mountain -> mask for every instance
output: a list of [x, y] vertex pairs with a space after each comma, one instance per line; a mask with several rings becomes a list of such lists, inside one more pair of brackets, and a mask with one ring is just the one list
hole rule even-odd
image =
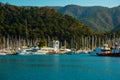
[[120, 33], [120, 23], [119, 25], [115, 27], [112, 31], [113, 32], [118, 32], [119, 31]]
[[[0, 34], [1, 38], [3, 36], [11, 35], [9, 36], [19, 36], [24, 38], [27, 33], [27, 37], [31, 39], [36, 38], [48, 38], [48, 37], [52, 38], [56, 38], [60, 40], [71, 40], [71, 38], [75, 36], [78, 37], [82, 35], [87, 35], [94, 34], [94, 31], [80, 21], [70, 16], [61, 14], [57, 12], [53, 9], [52, 9], [45, 7], [40, 7], [42, 8], [36, 7], [20, 7], [7, 4], [4, 4], [0, 3]], [[27, 28], [27, 32], [26, 34], [26, 30]]]
[[112, 29], [117, 28], [117, 27], [120, 23], [120, 6], [111, 8], [104, 7], [98, 6], [86, 7], [75, 5], [66, 5], [68, 6], [60, 7], [51, 7], [54, 9], [59, 12], [63, 14], [67, 14], [74, 17], [74, 18], [78, 19], [84, 23], [88, 25], [93, 29], [96, 31], [103, 32], [107, 31], [111, 31]]

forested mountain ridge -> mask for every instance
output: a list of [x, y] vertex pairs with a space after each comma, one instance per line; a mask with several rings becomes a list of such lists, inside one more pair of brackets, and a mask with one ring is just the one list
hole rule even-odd
[[118, 29], [114, 29], [120, 27], [119, 25], [120, 23], [120, 6], [111, 8], [104, 7], [98, 6], [86, 7], [75, 5], [66, 5], [68, 6], [60, 7], [51, 7], [54, 9], [59, 12], [63, 14], [67, 14], [72, 16], [82, 21], [83, 23], [88, 25], [93, 29], [100, 32], [111, 31], [116, 30]]
[[82, 35], [90, 35], [94, 34], [94, 31], [87, 26], [83, 24], [83, 23], [76, 19], [70, 16], [61, 14], [52, 9], [45, 7], [40, 7], [42, 8], [36, 7], [20, 7], [7, 4], [4, 4], [0, 3], [0, 36], [8, 36], [6, 35], [15, 36], [26, 37], [26, 25], [27, 27], [27, 37], [30, 38], [48, 38], [46, 37], [55, 38], [61, 40], [69, 40], [73, 37], [75, 36], [78, 37]]

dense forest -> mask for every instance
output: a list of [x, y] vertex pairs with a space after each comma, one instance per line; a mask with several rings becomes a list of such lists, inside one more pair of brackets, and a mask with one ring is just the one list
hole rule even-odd
[[7, 36], [5, 35], [18, 36], [25, 37], [26, 31], [26, 27], [27, 29], [27, 34], [28, 38], [39, 38], [37, 37], [43, 38], [52, 37], [57, 38], [62, 40], [63, 39], [69, 39], [74, 36], [79, 36], [84, 34], [85, 35], [92, 34], [95, 32], [90, 29], [90, 28], [79, 21], [75, 19], [70, 16], [66, 15], [63, 15], [57, 12], [52, 9], [51, 9], [44, 7], [40, 8], [36, 7], [20, 7], [14, 6], [7, 4], [5, 4], [5, 5], [1, 3], [0, 6], [0, 36]]

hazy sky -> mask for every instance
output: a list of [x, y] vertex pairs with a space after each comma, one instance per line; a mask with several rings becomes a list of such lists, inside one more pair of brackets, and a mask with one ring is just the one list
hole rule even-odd
[[82, 6], [99, 6], [114, 7], [120, 5], [120, 0], [0, 0], [0, 2], [6, 3], [7, 2], [14, 5], [23, 6], [63, 6], [71, 4], [74, 4]]

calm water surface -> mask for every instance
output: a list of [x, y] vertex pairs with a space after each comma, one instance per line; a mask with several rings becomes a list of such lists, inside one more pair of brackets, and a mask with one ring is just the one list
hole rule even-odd
[[0, 80], [120, 80], [120, 57], [103, 57], [93, 56], [84, 54], [80, 54], [78, 55], [44, 55], [34, 56], [36, 55], [30, 56], [17, 56], [19, 55], [13, 56], [0, 56]]

